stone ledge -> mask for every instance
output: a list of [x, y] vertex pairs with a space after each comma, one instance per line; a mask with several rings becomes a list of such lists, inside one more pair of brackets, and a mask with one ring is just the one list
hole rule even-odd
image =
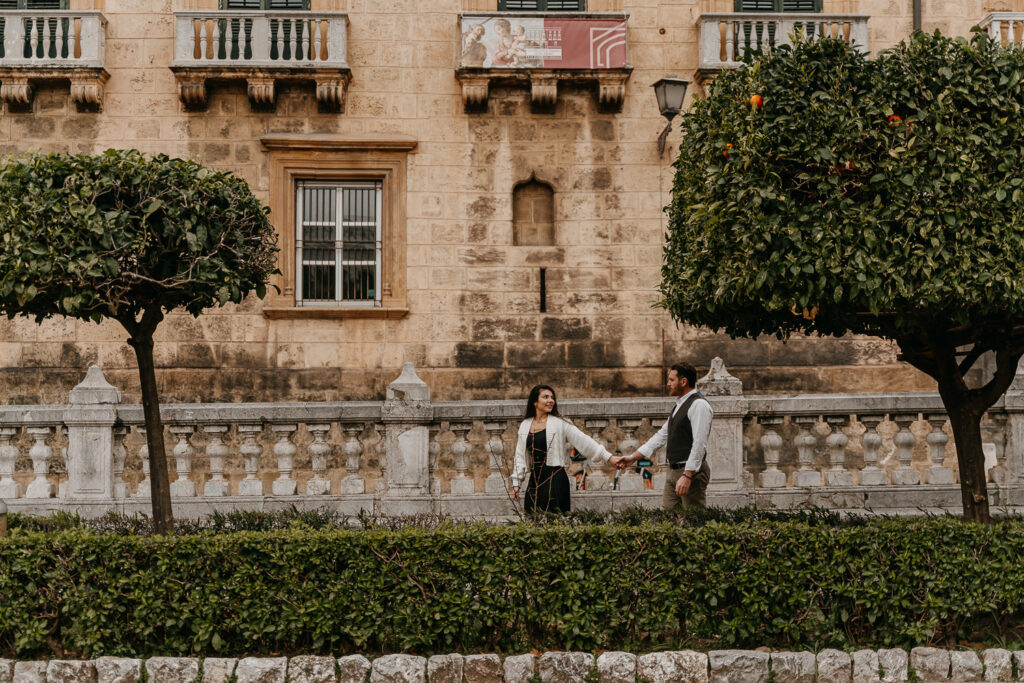
[[[611, 651], [596, 656], [586, 652], [551, 652], [501, 657], [497, 654], [416, 656], [407, 654], [388, 654], [370, 659], [358, 653], [337, 658], [328, 656], [252, 657], [241, 659], [207, 658], [203, 660], [204, 683], [267, 681], [362, 683], [366, 680], [394, 683], [453, 683], [464, 680], [476, 683], [527, 683], [537, 676], [546, 681], [584, 682], [596, 672], [602, 682], [631, 683], [638, 678], [654, 683], [676, 683], [680, 681], [774, 683], [875, 683], [910, 680], [1013, 681], [1013, 665], [1024, 665], [1024, 652], [993, 648], [979, 652], [918, 647], [908, 652], [901, 649], [863, 649], [850, 653], [828, 649], [818, 653], [757, 650], [670, 651], [641, 654]], [[142, 669], [162, 681], [194, 681], [201, 667], [199, 658], [154, 657], [147, 660], [101, 657], [95, 660], [12, 661], [0, 658], [0, 683], [15, 680], [72, 683], [91, 681], [98, 683], [139, 683]]]
[[358, 308], [352, 307], [265, 307], [262, 312], [265, 318], [290, 320], [299, 319], [369, 319], [373, 318], [394, 319], [405, 317], [409, 312], [409, 308], [375, 307]]
[[247, 82], [248, 95], [252, 109], [263, 110], [272, 108], [274, 104], [276, 83], [286, 81], [297, 81], [314, 82], [316, 89], [316, 99], [322, 110], [334, 112], [343, 111], [348, 84], [351, 80], [351, 70], [347, 67], [312, 67], [190, 66], [172, 65], [171, 68], [178, 84], [179, 96], [186, 109], [194, 111], [205, 110], [208, 101], [207, 82], [243, 80]]
[[625, 95], [626, 84], [632, 71], [632, 67], [613, 69], [522, 69], [462, 67], [456, 70], [456, 77], [461, 83], [464, 109], [466, 113], [482, 113], [487, 111], [490, 87], [493, 84], [527, 85], [531, 91], [531, 107], [536, 112], [552, 112], [556, 103], [559, 83], [582, 83], [596, 85], [598, 110], [604, 113], [617, 113], [621, 111]]
[[56, 66], [52, 67], [0, 67], [0, 99], [15, 107], [29, 108], [34, 96], [34, 86], [39, 83], [69, 81], [71, 97], [80, 111], [97, 111], [101, 108], [105, 84], [109, 78], [109, 74], [103, 67], [83, 67]]

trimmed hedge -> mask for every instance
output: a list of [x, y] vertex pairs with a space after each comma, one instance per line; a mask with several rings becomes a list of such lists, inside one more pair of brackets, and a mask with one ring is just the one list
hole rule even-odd
[[1011, 520], [985, 526], [942, 518], [902, 520], [884, 519], [839, 526], [798, 521], [755, 521], [687, 527], [671, 524], [565, 526], [560, 524], [352, 530], [250, 532], [163, 537], [101, 534], [82, 529], [47, 534], [18, 530], [0, 544], [0, 656], [26, 658], [52, 656], [120, 656], [378, 652], [524, 651], [531, 648], [580, 650], [774, 646], [793, 648], [909, 646], [960, 639], [1012, 638], [1024, 615], [1024, 521]]

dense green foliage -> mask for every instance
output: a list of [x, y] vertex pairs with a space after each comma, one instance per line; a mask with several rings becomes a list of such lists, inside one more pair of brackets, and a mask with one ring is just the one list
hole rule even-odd
[[[979, 336], [998, 335], [1024, 321], [1024, 83], [1024, 50], [1002, 47], [980, 33], [968, 41], [918, 33], [911, 40], [872, 58], [836, 39], [782, 46], [746, 67], [717, 76], [708, 98], [696, 102], [682, 117], [683, 141], [678, 159], [662, 288], [665, 304], [678, 319], [743, 336], [805, 332], [840, 334], [850, 331], [898, 338], [930, 327], [980, 326]], [[763, 96], [763, 109], [750, 105], [754, 93]]]
[[0, 222], [3, 226], [3, 248], [0, 252], [0, 312], [34, 316], [38, 319], [57, 314], [99, 321], [102, 317], [133, 318], [153, 303], [168, 311], [181, 306], [196, 316], [204, 307], [239, 301], [253, 288], [262, 294], [265, 280], [275, 267], [276, 238], [265, 209], [243, 180], [202, 167], [197, 163], [160, 155], [149, 158], [137, 151], [111, 150], [99, 155], [41, 154], [6, 160], [0, 167]]
[[851, 526], [817, 522], [809, 521], [617, 525], [441, 525], [436, 528], [253, 532], [172, 536], [138, 536], [75, 530], [48, 534], [16, 530], [0, 546], [0, 656], [61, 656], [288, 653], [505, 651], [622, 648], [638, 650], [769, 646], [799, 648], [913, 645], [957, 639], [1009, 638], [1024, 621], [1024, 522], [1017, 520], [981, 526], [950, 519], [862, 520]]
[[[990, 518], [980, 427], [981, 417], [1010, 386], [1024, 348], [1024, 162], [1024, 49], [1003, 46], [979, 31], [970, 40], [918, 33], [899, 45], [872, 58], [838, 39], [797, 40], [715, 79], [708, 97], [684, 113], [663, 272], [661, 304], [678, 320], [740, 336], [855, 333], [877, 335], [897, 342], [903, 359], [934, 379], [949, 414], [956, 446], [965, 518], [981, 522]], [[995, 358], [993, 374], [974, 387], [970, 370], [989, 351]]]

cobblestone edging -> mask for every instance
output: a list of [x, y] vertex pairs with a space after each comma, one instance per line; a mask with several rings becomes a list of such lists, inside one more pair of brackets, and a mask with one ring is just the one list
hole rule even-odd
[[361, 655], [340, 657], [305, 656], [268, 658], [151, 658], [147, 660], [107, 657], [90, 660], [14, 661], [0, 659], [0, 683], [137, 683], [144, 679], [151, 683], [365, 683], [537, 683], [695, 683], [884, 683], [912, 680], [924, 682], [1024, 681], [1024, 652], [999, 649], [956, 651], [919, 646], [908, 652], [902, 649], [860, 650], [851, 654], [832, 649], [817, 652], [769, 652], [743, 650], [653, 652], [639, 656], [623, 652], [604, 652], [598, 656], [582, 652], [548, 652], [538, 657], [530, 654], [501, 657], [495, 654], [421, 656], [394, 654], [370, 660]]

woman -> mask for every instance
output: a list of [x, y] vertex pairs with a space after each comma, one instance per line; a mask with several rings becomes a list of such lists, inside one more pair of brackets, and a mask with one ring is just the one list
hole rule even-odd
[[570, 511], [569, 483], [565, 468], [568, 463], [566, 441], [587, 458], [600, 460], [617, 466], [622, 458], [610, 454], [606, 449], [559, 415], [555, 393], [551, 386], [539, 385], [532, 388], [527, 403], [525, 417], [519, 428], [512, 477], [513, 499], [518, 502], [521, 483], [529, 468], [531, 475], [525, 497], [525, 509], [528, 514], [535, 510], [566, 513]]

